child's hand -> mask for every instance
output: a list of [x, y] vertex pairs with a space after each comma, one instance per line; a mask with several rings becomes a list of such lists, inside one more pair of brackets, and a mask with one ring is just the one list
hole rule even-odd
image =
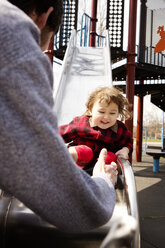
[[123, 147], [123, 148], [116, 152], [115, 155], [122, 158], [127, 159], [129, 159], [129, 154], [128, 156], [129, 152], [129, 149], [127, 147]]
[[70, 146], [68, 149], [69, 152], [73, 158], [76, 163], [78, 158], [76, 150], [74, 146]]

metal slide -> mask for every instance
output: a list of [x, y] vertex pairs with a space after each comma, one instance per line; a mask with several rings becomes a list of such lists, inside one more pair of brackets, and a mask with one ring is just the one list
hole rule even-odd
[[[140, 248], [139, 222], [138, 209], [135, 180], [131, 166], [127, 160], [122, 160], [118, 159], [119, 174], [116, 189], [117, 200], [112, 218], [104, 225], [90, 232], [78, 234], [74, 234], [62, 233], [55, 227], [44, 221], [29, 209], [17, 199], [9, 195], [4, 192], [0, 192], [0, 234], [1, 238], [0, 243], [1, 247], [9, 248], [15, 246], [18, 248], [35, 247], [44, 247], [50, 248], [54, 247], [63, 248], [69, 247], [74, 248], [124, 248], [122, 247], [136, 248]], [[86, 99], [91, 91], [98, 86], [111, 85], [112, 83], [110, 49], [108, 32], [106, 39], [106, 46], [102, 48], [81, 47], [77, 46], [76, 38], [77, 36], [75, 29], [71, 37], [69, 45], [66, 52], [62, 67], [61, 73], [58, 84], [56, 82], [55, 93], [55, 109], [60, 124], [68, 123], [75, 115], [80, 115], [84, 112]], [[89, 214], [92, 214], [92, 209], [89, 209]]]
[[[58, 85], [56, 86], [55, 97], [55, 110], [58, 117], [59, 125], [69, 123], [74, 116], [84, 114], [86, 100], [90, 92], [98, 86], [112, 85], [112, 78], [111, 59], [110, 52], [109, 35], [107, 30], [106, 37], [106, 43], [105, 47], [81, 47], [77, 45], [77, 34], [76, 30], [73, 30], [67, 50], [64, 59], [61, 74]], [[105, 227], [109, 226], [110, 231], [101, 247], [120, 247], [121, 243], [128, 239], [132, 239], [131, 247], [137, 248], [140, 247], [139, 240], [139, 223], [138, 208], [136, 192], [136, 186], [134, 177], [131, 166], [127, 160], [118, 162], [122, 168], [121, 172], [123, 179], [123, 189], [116, 189], [117, 197], [117, 201], [114, 213], [111, 220]], [[115, 239], [117, 234], [117, 240]]]
[[89, 47], [83, 47], [77, 46], [77, 34], [76, 30], [73, 30], [68, 47], [67, 48], [62, 67], [61, 74], [58, 84], [55, 84], [55, 110], [58, 117], [59, 125], [67, 123], [72, 120], [74, 116], [83, 114], [85, 110], [85, 104], [88, 96], [97, 86], [112, 85], [112, 76], [110, 52], [110, 48], [108, 38], [108, 32], [107, 30], [106, 46], [102, 48], [98, 47], [97, 48]]

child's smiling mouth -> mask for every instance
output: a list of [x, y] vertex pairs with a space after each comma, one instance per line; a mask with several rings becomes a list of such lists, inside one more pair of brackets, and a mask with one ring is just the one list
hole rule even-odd
[[103, 125], [108, 124], [110, 123], [108, 122], [101, 121], [101, 124], [105, 124]]

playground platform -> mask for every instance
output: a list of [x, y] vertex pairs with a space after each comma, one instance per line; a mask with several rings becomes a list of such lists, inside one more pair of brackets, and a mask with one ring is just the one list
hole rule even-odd
[[165, 248], [165, 158], [160, 158], [160, 163], [159, 172], [155, 173], [153, 171], [153, 158], [144, 152], [143, 153], [142, 158], [142, 162], [135, 162], [134, 155], [133, 156], [133, 160], [132, 164], [136, 182], [138, 203], [139, 207], [140, 226], [141, 240], [141, 248]]

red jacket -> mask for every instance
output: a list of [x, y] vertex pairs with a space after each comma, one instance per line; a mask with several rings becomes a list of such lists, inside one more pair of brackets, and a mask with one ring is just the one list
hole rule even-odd
[[90, 147], [93, 151], [95, 160], [98, 156], [102, 148], [106, 148], [109, 151], [116, 153], [116, 152], [124, 147], [127, 147], [132, 153], [133, 147], [133, 140], [130, 132], [126, 127], [121, 121], [117, 120], [117, 130], [116, 132], [112, 130], [114, 128], [102, 129], [98, 128], [100, 127], [91, 127], [89, 121], [89, 117], [87, 116], [77, 116], [79, 117], [74, 117], [74, 118], [69, 124], [60, 126], [59, 129], [60, 134], [63, 138], [65, 142], [65, 143], [69, 143], [70, 146], [83, 145], [81, 144], [86, 145]]

